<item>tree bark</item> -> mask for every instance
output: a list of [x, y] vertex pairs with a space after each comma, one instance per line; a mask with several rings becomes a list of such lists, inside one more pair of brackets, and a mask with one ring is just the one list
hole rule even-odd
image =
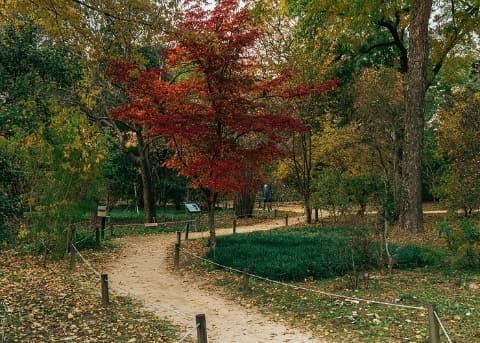
[[422, 205], [421, 182], [422, 159], [424, 124], [424, 106], [427, 83], [426, 75], [429, 51], [428, 37], [428, 27], [432, 6], [432, 0], [413, 0], [411, 7], [411, 20], [410, 25], [409, 48], [408, 71], [406, 75], [406, 101], [405, 134], [403, 180], [404, 199], [403, 203], [402, 224], [407, 230], [419, 232], [423, 232], [423, 218]]
[[216, 245], [216, 241], [215, 218], [215, 206], [218, 194], [215, 192], [208, 189], [204, 189], [203, 191], [205, 198], [207, 206], [208, 216], [209, 238], [209, 249], [214, 250]]
[[235, 202], [235, 213], [236, 217], [240, 218], [247, 217], [252, 217], [253, 215], [253, 210], [255, 203], [255, 194], [247, 193], [241, 193], [236, 197]]
[[304, 194], [304, 206], [306, 218], [306, 222], [309, 224], [313, 223], [312, 222], [312, 208], [310, 198], [310, 192]]
[[[311, 208], [311, 193], [312, 171], [312, 146], [311, 133], [310, 130], [301, 134], [297, 143], [294, 136], [292, 143], [292, 158], [297, 190], [303, 195], [304, 207], [306, 217], [306, 221], [308, 224], [312, 224]], [[298, 144], [299, 154], [297, 155], [296, 151], [297, 147], [296, 144]]]
[[140, 168], [141, 172], [143, 192], [144, 214], [144, 218], [145, 222], [154, 222], [156, 214], [156, 209], [153, 178], [148, 145], [146, 145], [141, 134], [137, 132], [137, 137], [139, 153], [137, 157], [138, 164]]
[[311, 132], [310, 130], [304, 134], [302, 138], [303, 156], [304, 163], [303, 172], [303, 185], [304, 205], [306, 218], [306, 222], [311, 225], [312, 221], [311, 195], [312, 169], [312, 145]]

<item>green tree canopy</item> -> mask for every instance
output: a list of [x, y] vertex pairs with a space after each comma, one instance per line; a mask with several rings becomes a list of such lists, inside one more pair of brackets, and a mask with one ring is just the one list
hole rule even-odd
[[42, 30], [29, 21], [25, 21], [20, 25], [16, 26], [8, 25], [0, 28], [0, 135], [9, 136], [18, 130], [25, 132], [31, 132], [36, 129], [38, 124], [47, 123], [52, 113], [48, 104], [55, 98], [57, 102], [64, 98], [67, 89], [75, 84], [81, 77], [81, 69], [79, 65], [66, 50], [57, 48], [53, 42], [46, 37]]

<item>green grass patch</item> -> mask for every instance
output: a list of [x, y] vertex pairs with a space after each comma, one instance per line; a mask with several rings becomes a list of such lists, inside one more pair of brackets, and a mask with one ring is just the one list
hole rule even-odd
[[[206, 257], [220, 264], [240, 269], [248, 268], [251, 273], [277, 280], [290, 281], [298, 281], [308, 278], [321, 279], [344, 275], [349, 272], [375, 269], [383, 263], [380, 256], [380, 244], [369, 238], [367, 229], [353, 229], [345, 228], [307, 228], [283, 230], [275, 230], [267, 232], [255, 232], [247, 234], [219, 237], [215, 251], [209, 252]], [[436, 250], [419, 246], [392, 246], [396, 266], [402, 268], [423, 267], [427, 265], [435, 265], [440, 262], [443, 254]]]

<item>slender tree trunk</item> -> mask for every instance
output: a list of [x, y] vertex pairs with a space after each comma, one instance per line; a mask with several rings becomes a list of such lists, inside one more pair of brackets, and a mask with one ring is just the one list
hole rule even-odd
[[304, 199], [304, 203], [306, 218], [306, 222], [311, 225], [312, 221], [311, 195], [311, 181], [312, 177], [311, 173], [312, 167], [312, 147], [311, 132], [310, 130], [303, 135], [303, 147], [304, 173], [303, 180], [304, 184], [303, 187]]
[[209, 248], [214, 251], [216, 244], [216, 240], [215, 217], [215, 205], [218, 194], [218, 193], [212, 191], [207, 189], [204, 189], [204, 193], [207, 205], [208, 216], [209, 238]]
[[428, 24], [432, 6], [432, 0], [413, 0], [411, 7], [411, 15], [409, 45], [408, 71], [406, 77], [406, 106], [405, 135], [403, 179], [404, 196], [403, 207], [403, 226], [410, 231], [423, 232], [423, 227], [422, 197], [421, 190], [422, 154], [423, 146], [424, 114], [424, 105], [427, 86], [426, 74], [428, 58]]
[[[293, 137], [292, 146], [292, 153], [293, 151], [292, 159], [293, 163], [297, 189], [303, 195], [304, 209], [306, 217], [306, 222], [311, 225], [312, 221], [311, 208], [311, 182], [312, 178], [311, 174], [312, 166], [312, 149], [311, 132], [308, 131], [300, 135], [299, 143], [295, 142], [295, 137]], [[298, 143], [299, 154], [297, 155], [296, 148]]]
[[149, 147], [145, 145], [145, 143], [141, 134], [137, 133], [138, 149], [139, 149], [138, 162], [141, 172], [143, 193], [144, 211], [144, 218], [145, 222], [153, 222], [155, 218], [156, 214], [156, 209], [154, 189], [154, 184], [150, 160]]
[[309, 193], [307, 194], [308, 193], [304, 194], [304, 205], [306, 218], [306, 222], [309, 224], [313, 223], [312, 222], [312, 210], [310, 198], [310, 194]]

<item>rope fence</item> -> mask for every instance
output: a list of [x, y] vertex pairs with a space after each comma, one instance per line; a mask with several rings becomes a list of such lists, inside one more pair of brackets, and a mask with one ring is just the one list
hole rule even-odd
[[[88, 268], [92, 272], [101, 278], [102, 288], [102, 301], [103, 305], [109, 305], [108, 292], [109, 283], [107, 274], [102, 273], [94, 267], [90, 261], [82, 255], [74, 243], [71, 244], [72, 254], [78, 255], [82, 261]], [[156, 303], [156, 306], [162, 308], [165, 312], [169, 313], [173, 312], [182, 318], [183, 323], [187, 327], [191, 325], [191, 319], [193, 316], [180, 311], [173, 305], [169, 307]], [[178, 343], [182, 343], [183, 342], [196, 331], [198, 336], [206, 337], [206, 326], [199, 330], [202, 325], [201, 323], [197, 323], [194, 327], [189, 329], [178, 341]], [[117, 284], [112, 287], [112, 284], [109, 288], [120, 294], [123, 293], [130, 297], [135, 298], [135, 296], [127, 289]], [[6, 316], [2, 320], [1, 332], [0, 330], [2, 340], [0, 340], [0, 343], [3, 343], [4, 331], [4, 323]], [[145, 308], [145, 301], [142, 299], [138, 299]], [[5, 313], [7, 313], [6, 305], [3, 303], [5, 309]], [[199, 342], [203, 342], [199, 337]]]
[[74, 249], [76, 253], [81, 259], [86, 266], [93, 272], [98, 276], [100, 276], [103, 274], [98, 271], [98, 270], [94, 268], [90, 262], [78, 251], [77, 247], [73, 244], [72, 243], [72, 248]]
[[145, 223], [134, 223], [118, 224], [114, 224], [110, 223], [109, 225], [115, 228], [127, 227], [144, 226], [147, 224], [158, 226], [167, 225], [184, 224], [193, 223], [196, 221], [194, 220], [182, 220], [178, 221], [161, 222]]
[[434, 315], [444, 334], [448, 342], [448, 343], [452, 343], [452, 341], [442, 322], [439, 317], [438, 313], [435, 311], [434, 310]]
[[95, 233], [93, 231], [92, 234], [84, 236], [83, 238], [73, 244], [78, 245], [86, 241], [91, 238], [94, 238], [95, 237]]
[[[425, 311], [428, 309], [424, 307], [405, 305], [392, 303], [373, 300], [363, 299], [363, 298], [340, 295], [328, 292], [303, 287], [290, 284], [267, 278], [250, 273], [247, 272], [246, 274], [251, 277], [264, 281], [294, 289], [306, 291], [315, 293], [320, 294], [331, 297], [340, 298], [352, 302], [364, 302], [370, 304], [378, 304], [388, 306], [398, 307]], [[246, 273], [238, 269], [227, 266], [222, 265], [194, 254], [185, 250], [182, 250], [187, 254], [193, 257], [204, 261], [217, 266], [221, 268], [233, 271], [242, 274]]]
[[[308, 288], [274, 280], [254, 274], [231, 267], [223, 265], [197, 255], [185, 249], [181, 249], [184, 253], [192, 257], [216, 266], [242, 275], [250, 277], [270, 283], [294, 289], [323, 295], [334, 298], [341, 299], [354, 303], [358, 303], [363, 302], [369, 304], [376, 304], [386, 306], [409, 309], [423, 311], [428, 311], [428, 308], [421, 306], [414, 306], [381, 301], [343, 295], [333, 293], [315, 289]], [[447, 339], [448, 343], [453, 343], [448, 333], [440, 319], [437, 312], [433, 311], [436, 321]], [[431, 337], [431, 342], [434, 343], [440, 342], [440, 340]]]
[[190, 331], [189, 331], [183, 336], [178, 340], [178, 343], [180, 343], [184, 342], [187, 337], [188, 339], [188, 337], [193, 335], [196, 330], [197, 332], [197, 330], [200, 326], [200, 324], [198, 324]]

